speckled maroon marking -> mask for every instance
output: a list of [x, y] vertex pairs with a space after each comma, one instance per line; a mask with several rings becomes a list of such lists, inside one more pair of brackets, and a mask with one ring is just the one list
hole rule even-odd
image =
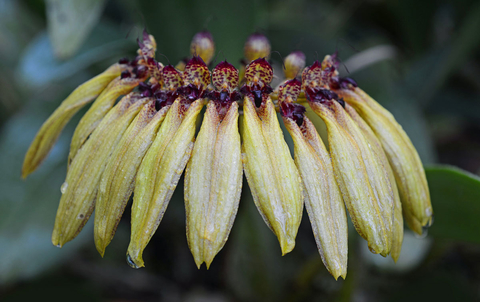
[[212, 76], [212, 81], [216, 89], [216, 90], [208, 92], [205, 96], [214, 102], [218, 114], [221, 121], [227, 113], [232, 103], [237, 101], [241, 99], [241, 95], [235, 90], [238, 85], [239, 79], [239, 74], [237, 69], [231, 64], [226, 61], [220, 63], [213, 69]]
[[245, 72], [245, 76], [246, 82], [241, 88], [240, 92], [246, 95], [249, 95], [254, 98], [255, 104], [257, 108], [265, 101], [267, 97], [273, 90], [269, 84], [273, 78], [273, 70], [271, 66], [266, 59], [261, 58], [251, 62], [246, 68]]
[[292, 101], [296, 101], [297, 98], [300, 93], [302, 84], [299, 80], [295, 79], [293, 79], [286, 82], [279, 87], [279, 91], [278, 100], [279, 102], [283, 102], [288, 101], [288, 97], [290, 97]]
[[203, 91], [210, 83], [210, 72], [207, 67], [205, 63], [200, 56], [193, 56], [188, 62], [185, 67], [183, 74], [183, 79], [186, 85], [195, 85], [195, 79], [198, 79], [199, 85], [202, 87], [197, 87], [198, 89]]
[[303, 89], [306, 89], [306, 87], [313, 87], [318, 86], [322, 84], [322, 67], [319, 61], [317, 60], [310, 66], [304, 69], [304, 71], [302, 74], [302, 79]]
[[165, 89], [170, 90], [175, 90], [183, 85], [183, 80], [181, 74], [176, 70], [174, 66], [170, 65], [168, 65], [163, 68], [161, 75], [164, 85]]
[[148, 57], [152, 57], [153, 59], [155, 55], [156, 45], [155, 41], [152, 35], [151, 37], [146, 30], [144, 30], [142, 36], [142, 40], [137, 39], [137, 43], [138, 43], [140, 49], [140, 53], [138, 54]]
[[220, 90], [225, 85], [229, 91], [231, 91], [238, 86], [239, 77], [239, 73], [237, 69], [231, 64], [226, 61], [223, 61], [216, 66], [213, 70], [212, 75], [212, 82], [215, 87]]
[[332, 54], [333, 55], [326, 56], [322, 62], [322, 68], [324, 71], [331, 72], [336, 72], [338, 68], [340, 62], [338, 58], [338, 51], [337, 51]]
[[253, 61], [247, 65], [245, 72], [245, 78], [248, 86], [249, 82], [253, 82], [256, 77], [261, 83], [259, 84], [267, 85], [272, 81], [273, 77], [273, 69], [269, 63], [265, 58], [260, 58]]

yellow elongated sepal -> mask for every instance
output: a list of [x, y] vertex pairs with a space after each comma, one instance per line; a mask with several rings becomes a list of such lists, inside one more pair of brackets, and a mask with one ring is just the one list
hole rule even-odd
[[24, 161], [22, 171], [22, 177], [25, 178], [39, 166], [45, 158], [57, 140], [62, 130], [75, 113], [98, 96], [110, 82], [120, 74], [127, 65], [114, 64], [102, 73], [79, 86], [69, 95], [43, 124], [36, 135], [27, 152]]
[[105, 88], [82, 118], [76, 128], [71, 142], [68, 162], [71, 163], [78, 151], [86, 141], [90, 135], [114, 104], [117, 98], [130, 92], [141, 82], [146, 79], [142, 78], [123, 78], [117, 77]]
[[141, 162], [145, 154], [151, 145], [162, 122], [170, 106], [165, 107], [157, 112], [155, 108], [155, 102], [151, 102], [146, 104], [135, 120], [129, 127], [113, 152], [102, 176], [100, 183], [99, 190], [95, 207], [95, 218], [94, 235], [96, 248], [103, 257], [106, 248], [113, 238], [120, 219], [123, 214], [126, 204], [132, 193], [135, 185], [135, 177]]
[[88, 141], [80, 150], [77, 157], [73, 160], [67, 175], [65, 182], [62, 186], [62, 195], [57, 212], [52, 238], [52, 243], [57, 246], [61, 247], [67, 242], [76, 237], [88, 220], [93, 210], [96, 197], [101, 176], [107, 163], [111, 153], [121, 138], [126, 129], [145, 103], [151, 99], [143, 99], [136, 101], [125, 97], [120, 103], [111, 110], [93, 133]]
[[193, 149], [192, 156], [187, 166], [185, 176], [185, 187], [184, 191], [186, 211], [187, 237], [188, 244], [198, 268], [205, 262], [208, 269], [216, 254], [223, 248], [227, 240], [237, 212], [241, 193], [243, 172], [242, 167], [240, 137], [238, 127], [238, 105], [234, 101], [231, 105], [222, 121], [217, 111], [215, 103], [211, 101], [208, 105], [202, 124]]
[[411, 141], [401, 126], [396, 121], [392, 114], [384, 108], [359, 88], [354, 88], [353, 91], [346, 89], [336, 90], [340, 97], [353, 106], [360, 115], [368, 124], [377, 136], [383, 147], [393, 170], [400, 194], [406, 222], [412, 230], [419, 234], [422, 233], [422, 226], [429, 226], [432, 220], [433, 215], [433, 211], [430, 199], [430, 195], [424, 169], [417, 152]]
[[284, 124], [292, 137], [295, 145], [295, 162], [302, 178], [305, 190], [305, 204], [311, 223], [317, 246], [323, 262], [327, 269], [336, 280], [340, 276], [346, 279], [348, 254], [348, 227], [345, 206], [340, 191], [336, 182], [330, 156], [311, 121], [306, 116], [300, 128], [296, 122], [289, 118], [283, 117]]
[[394, 199], [392, 189], [381, 163], [377, 158], [359, 128], [337, 101], [327, 101], [323, 102], [309, 102], [312, 109], [324, 120], [327, 127], [329, 146], [337, 182], [357, 232], [366, 240], [371, 251], [385, 256], [389, 254], [391, 249], [393, 222]]
[[196, 119], [204, 104], [204, 100], [200, 99], [193, 102], [186, 111], [178, 98], [172, 106], [165, 119], [154, 142], [143, 159], [137, 174], [132, 209], [132, 226], [130, 243], [128, 248], [127, 259], [130, 265], [136, 268], [145, 266], [142, 257], [143, 251], [159, 225], [174, 190], [192, 152], [196, 123]]
[[265, 222], [275, 234], [279, 241], [283, 255], [291, 251], [295, 245], [295, 239], [302, 216], [303, 206], [303, 196], [301, 179], [284, 138], [277, 118], [274, 106], [269, 97], [257, 115], [253, 99], [245, 96], [244, 103], [244, 116], [241, 130], [243, 142], [242, 149], [242, 157], [245, 174], [256, 205]]
[[396, 262], [400, 254], [403, 241], [404, 226], [403, 222], [402, 207], [398, 190], [393, 171], [390, 165], [380, 142], [372, 130], [368, 125], [349, 104], [345, 104], [345, 109], [349, 115], [359, 127], [367, 140], [376, 156], [381, 162], [388, 176], [392, 190], [395, 202], [394, 214], [393, 229], [391, 253], [392, 258]]

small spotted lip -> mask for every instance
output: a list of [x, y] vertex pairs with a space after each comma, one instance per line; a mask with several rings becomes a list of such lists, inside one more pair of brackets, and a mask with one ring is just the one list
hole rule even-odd
[[317, 59], [312, 65], [305, 68], [302, 74], [302, 84], [304, 89], [309, 86], [314, 85], [314, 86], [318, 85], [322, 85], [324, 82], [323, 78], [325, 74], [324, 75], [324, 70], [322, 69], [322, 65]]
[[183, 81], [180, 73], [176, 70], [174, 66], [170, 65], [166, 65], [162, 70], [161, 75], [166, 89], [175, 89], [180, 87], [183, 85]]
[[209, 85], [211, 80], [210, 77], [210, 72], [203, 60], [200, 56], [193, 56], [186, 65], [184, 70], [183, 75], [184, 84], [188, 85], [192, 85], [196, 86], [198, 90], [203, 90]]
[[278, 98], [280, 102], [286, 101], [289, 96], [291, 97], [292, 101], [295, 101], [300, 93], [302, 84], [298, 79], [294, 78], [286, 82], [281, 86], [279, 90], [279, 94]]
[[212, 75], [212, 81], [215, 87], [219, 89], [225, 88], [230, 91], [234, 89], [234, 88], [238, 86], [239, 76], [238, 70], [231, 64], [226, 61], [223, 61], [216, 66], [213, 70]]
[[264, 58], [260, 58], [253, 61], [246, 67], [245, 75], [246, 83], [253, 82], [256, 77], [261, 81], [263, 85], [269, 84], [273, 78], [273, 69], [268, 61]]

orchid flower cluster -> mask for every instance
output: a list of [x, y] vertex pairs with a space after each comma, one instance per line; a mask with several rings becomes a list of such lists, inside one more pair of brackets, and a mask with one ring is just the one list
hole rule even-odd
[[[127, 263], [136, 268], [144, 266], [142, 254], [160, 223], [180, 178], [184, 172], [184, 193], [188, 244], [198, 268], [205, 262], [208, 268], [227, 240], [236, 216], [245, 175], [259, 213], [278, 239], [283, 255], [292, 251], [305, 204], [320, 255], [327, 269], [335, 279], [347, 276], [347, 209], [357, 233], [367, 241], [371, 252], [398, 259], [402, 245], [404, 220], [413, 231], [419, 234], [432, 223], [433, 214], [425, 172], [413, 144], [391, 114], [361, 89], [352, 79], [339, 77], [337, 54], [326, 56], [323, 62], [315, 61], [311, 66], [305, 67], [305, 55], [300, 51], [293, 52], [284, 59], [284, 81], [274, 89], [270, 86], [274, 71], [268, 60], [271, 48], [268, 39], [259, 33], [251, 35], [245, 45], [245, 58], [239, 71], [225, 60], [209, 70], [208, 66], [216, 50], [211, 33], [201, 32], [194, 36], [191, 46], [191, 57], [175, 66], [163, 64], [155, 60], [156, 41], [145, 31], [134, 60], [123, 59], [76, 89], [68, 96], [41, 127], [26, 154], [22, 172], [24, 178], [34, 171], [46, 157], [66, 124], [79, 109], [95, 100], [78, 124], [71, 142], [66, 179], [61, 188], [62, 193], [52, 236], [53, 244], [60, 247], [77, 236], [94, 211], [94, 239], [97, 250], [103, 256], [114, 235], [128, 201], [133, 193], [131, 213], [131, 236], [127, 254]], [[307, 109], [318, 115], [326, 123], [329, 149], [325, 146], [314, 125], [306, 115]], [[293, 158], [280, 126], [279, 115], [294, 143]], [[203, 119], [198, 132], [197, 121], [203, 111]]]

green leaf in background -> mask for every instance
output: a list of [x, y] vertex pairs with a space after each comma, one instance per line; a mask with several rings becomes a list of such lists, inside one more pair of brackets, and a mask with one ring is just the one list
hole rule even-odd
[[106, 0], [46, 0], [47, 12], [48, 30], [55, 54], [58, 58], [63, 59], [70, 57], [77, 51], [93, 28], [99, 20]]
[[431, 194], [432, 204], [434, 209], [435, 219], [433, 226], [429, 229], [429, 233], [436, 238], [443, 238], [480, 243], [480, 178], [477, 176], [452, 166], [438, 165], [426, 167], [426, 172]]
[[107, 61], [107, 66], [119, 59], [129, 49], [135, 49], [136, 45], [133, 34], [130, 39], [126, 39], [121, 31], [110, 25], [101, 23], [96, 28], [94, 33], [88, 37], [84, 46], [80, 49], [78, 54], [66, 61], [59, 61], [55, 58], [52, 46], [47, 36], [46, 32], [42, 32], [32, 40], [22, 55], [16, 71], [17, 79], [22, 87], [33, 88], [40, 88], [54, 81], [60, 81], [81, 71], [95, 63]]

